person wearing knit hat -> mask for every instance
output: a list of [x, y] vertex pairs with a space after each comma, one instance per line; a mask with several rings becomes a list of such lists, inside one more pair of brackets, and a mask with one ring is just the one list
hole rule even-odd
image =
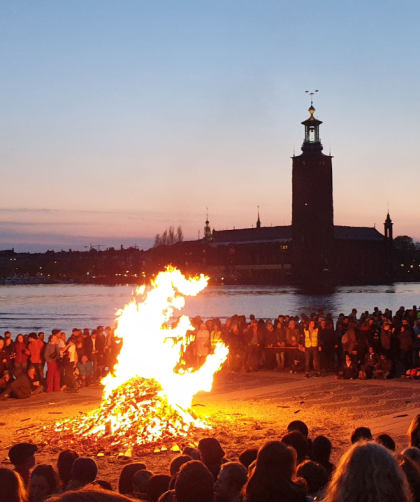
[[14, 470], [20, 475], [25, 485], [27, 487], [29, 482], [30, 476], [30, 471], [35, 465], [35, 456], [34, 456], [38, 449], [36, 445], [29, 443], [20, 443], [13, 446], [9, 451], [9, 458], [11, 462], [14, 466]]
[[74, 462], [72, 468], [72, 478], [66, 488], [66, 491], [77, 490], [95, 481], [98, 473], [98, 468], [96, 462], [92, 458], [86, 457], [78, 457]]

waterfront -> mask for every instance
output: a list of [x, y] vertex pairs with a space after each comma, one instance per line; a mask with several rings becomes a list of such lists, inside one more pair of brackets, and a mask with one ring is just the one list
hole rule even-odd
[[[254, 314], [258, 317], [267, 318], [276, 316], [280, 313], [298, 315], [322, 309], [333, 314], [335, 319], [340, 312], [348, 314], [354, 306], [360, 312], [366, 310], [372, 311], [375, 306], [383, 309], [387, 307], [394, 311], [402, 305], [408, 308], [420, 304], [420, 283], [397, 283], [392, 285], [339, 287], [329, 294], [319, 294], [303, 292], [294, 287], [266, 286], [210, 286], [196, 298], [189, 298], [182, 312], [192, 317], [200, 314], [203, 318], [216, 317], [224, 319], [235, 314]], [[61, 285], [22, 285], [20, 286], [0, 286], [0, 333], [7, 329], [12, 332], [13, 337], [18, 333], [28, 333], [32, 331], [44, 331], [48, 333], [56, 327], [70, 334], [72, 327], [93, 328], [100, 324], [113, 326], [116, 312], [130, 301], [134, 290], [133, 286]]]

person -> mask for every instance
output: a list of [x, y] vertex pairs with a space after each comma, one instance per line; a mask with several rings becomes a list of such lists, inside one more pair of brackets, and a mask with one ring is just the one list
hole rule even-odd
[[391, 378], [392, 374], [391, 374], [393, 367], [392, 360], [388, 359], [388, 356], [384, 353], [380, 355], [380, 359], [378, 363], [375, 368], [374, 374], [374, 378], [377, 379], [387, 379]]
[[329, 485], [323, 502], [366, 502], [411, 502], [411, 496], [407, 481], [402, 471], [391, 453], [383, 446], [373, 443], [363, 443], [359, 442], [354, 444], [342, 457]]
[[129, 494], [133, 493], [133, 482], [132, 482], [134, 474], [138, 471], [147, 469], [145, 463], [131, 463], [124, 466], [120, 473], [118, 484], [118, 492], [121, 494]]
[[23, 481], [26, 488], [29, 482], [31, 469], [35, 466], [35, 454], [38, 450], [37, 446], [31, 443], [18, 443], [12, 447], [9, 451], [9, 458], [14, 467], [15, 472], [19, 474]]
[[132, 481], [132, 485], [133, 489], [132, 496], [138, 499], [143, 500], [148, 498], [147, 491], [147, 485], [149, 480], [153, 475], [152, 471], [144, 470], [138, 470], [133, 476]]
[[10, 372], [6, 370], [3, 375], [0, 379], [0, 399], [3, 400], [7, 395], [6, 400], [8, 396], [11, 383], [11, 377]]
[[171, 461], [170, 466], [170, 474], [171, 476], [175, 476], [179, 471], [182, 465], [192, 460], [192, 459], [189, 455], [185, 455], [183, 454], [176, 457]]
[[410, 448], [405, 448], [401, 453], [401, 455], [403, 455], [411, 459], [416, 465], [419, 470], [420, 470], [420, 449], [415, 447], [408, 447]]
[[292, 320], [288, 323], [288, 327], [286, 330], [286, 343], [288, 347], [293, 347], [288, 351], [287, 356], [288, 361], [286, 364], [292, 366], [291, 362], [295, 360], [295, 353], [298, 348], [299, 343], [301, 338], [300, 333], [298, 329], [294, 320]]
[[183, 465], [178, 473], [175, 484], [176, 502], [213, 502], [214, 498], [214, 480], [213, 476], [206, 466], [202, 462], [193, 460]]
[[29, 334], [29, 342], [28, 349], [30, 353], [30, 362], [32, 367], [34, 367], [37, 381], [44, 386], [44, 374], [43, 367], [44, 369], [44, 364], [42, 360], [42, 354], [44, 347], [44, 341], [40, 340], [36, 333], [33, 332]]
[[4, 339], [0, 337], [0, 378], [2, 378], [4, 374], [4, 372], [8, 370], [9, 368], [9, 355], [7, 351], [5, 349], [5, 344]]
[[330, 440], [326, 437], [322, 435], [315, 437], [312, 443], [312, 450], [311, 455], [313, 460], [325, 468], [329, 477], [330, 477], [335, 469], [335, 465], [330, 462], [330, 458], [332, 449], [332, 445]]
[[171, 478], [170, 476], [163, 474], [154, 474], [149, 480], [147, 484], [147, 492], [150, 502], [158, 502], [159, 498], [163, 494], [168, 491]]
[[31, 383], [27, 373], [24, 374], [17, 370], [16, 369], [14, 374], [15, 378], [14, 380], [11, 380], [6, 391], [1, 396], [2, 400], [5, 400], [11, 397], [18, 399], [26, 399], [31, 397], [32, 391]]
[[413, 336], [412, 331], [413, 330], [409, 329], [408, 323], [405, 319], [402, 325], [398, 336], [399, 340], [400, 356], [400, 362], [403, 368], [403, 373], [412, 368], [412, 358]]
[[217, 478], [214, 488], [216, 496], [216, 502], [241, 502], [241, 492], [248, 479], [248, 471], [241, 463], [235, 462], [229, 462], [222, 465], [221, 469]]
[[368, 352], [365, 356], [365, 360], [362, 366], [359, 374], [359, 378], [364, 379], [372, 379], [377, 363], [378, 364], [380, 357], [374, 352], [374, 348], [370, 345]]
[[215, 480], [216, 480], [220, 470], [222, 463], [224, 455], [225, 454], [219, 442], [216, 438], [204, 438], [199, 441], [198, 445], [198, 449], [200, 454], [201, 460], [203, 462], [213, 475]]
[[375, 442], [385, 447], [389, 450], [393, 452], [395, 452], [396, 446], [394, 440], [387, 434], [380, 434], [375, 438]]
[[296, 452], [297, 458], [296, 460], [298, 465], [307, 459], [308, 453], [308, 443], [307, 439], [301, 432], [297, 430], [293, 430], [282, 437], [281, 442], [288, 446], [293, 447]]
[[60, 452], [57, 461], [57, 469], [61, 487], [64, 491], [71, 479], [72, 473], [72, 469], [74, 461], [79, 458], [79, 454], [75, 451], [70, 449], [67, 449]]
[[373, 439], [372, 434], [370, 429], [366, 427], [358, 427], [352, 432], [351, 437], [351, 443], [354, 444], [362, 440], [363, 441], [372, 441]]
[[420, 471], [415, 463], [409, 457], [402, 455], [398, 455], [394, 458], [396, 458], [398, 464], [401, 468], [404, 473], [413, 496], [413, 501], [416, 502], [420, 501]]
[[258, 453], [258, 449], [256, 448], [251, 448], [244, 450], [239, 456], [239, 460], [242, 465], [248, 470], [249, 466], [256, 460]]
[[246, 363], [248, 371], [258, 371], [260, 365], [261, 355], [261, 347], [272, 347], [272, 339], [270, 339], [270, 334], [274, 331], [271, 323], [267, 328], [263, 327], [259, 327], [258, 323], [254, 319], [249, 326], [247, 333], [247, 350]]
[[98, 473], [98, 468], [96, 462], [92, 458], [86, 457], [80, 457], [73, 461], [71, 476], [71, 479], [66, 488], [66, 491], [77, 490], [95, 481]]
[[330, 372], [334, 371], [334, 355], [336, 340], [336, 335], [334, 329], [333, 323], [322, 320], [320, 324], [319, 332], [319, 336], [321, 351], [321, 358], [322, 362], [321, 366], [323, 371]]
[[87, 356], [88, 360], [92, 361], [92, 358], [93, 344], [89, 329], [85, 328], [83, 331], [82, 336], [83, 351], [83, 355]]
[[245, 502], [306, 502], [306, 487], [304, 483], [296, 479], [296, 462], [293, 449], [287, 447], [284, 443], [277, 441], [269, 441], [260, 448], [255, 465], [255, 467], [244, 489], [244, 498]]
[[103, 332], [104, 330], [103, 326], [97, 326], [96, 334], [95, 347], [96, 351], [97, 365], [98, 377], [103, 378], [106, 372], [105, 369], [106, 366], [105, 353], [106, 338]]
[[78, 392], [76, 382], [74, 375], [74, 371], [77, 365], [77, 360], [76, 339], [73, 335], [69, 339], [68, 343], [65, 347], [63, 352], [64, 356], [64, 363], [65, 379], [66, 391], [74, 393]]
[[202, 323], [199, 330], [197, 331], [195, 339], [197, 359], [197, 366], [200, 367], [204, 362], [206, 358], [210, 351], [210, 334], [205, 324]]
[[15, 472], [9, 469], [5, 468], [0, 468], [0, 502], [27, 502], [27, 493], [23, 482], [20, 476]]
[[326, 469], [322, 465], [310, 460], [306, 460], [297, 466], [297, 477], [305, 479], [308, 489], [308, 495], [313, 498], [317, 500], [321, 500], [322, 498], [329, 480], [329, 477]]
[[314, 371], [315, 369], [316, 375], [314, 376], [320, 376], [320, 352], [321, 348], [319, 344], [318, 330], [315, 326], [315, 322], [311, 320], [309, 323], [308, 329], [304, 330], [305, 361], [305, 377], [309, 378], [310, 365], [312, 360]]
[[30, 385], [31, 393], [33, 395], [38, 394], [43, 392], [44, 388], [39, 379], [34, 366], [30, 366], [28, 370], [28, 377]]
[[80, 376], [82, 386], [89, 386], [93, 385], [94, 369], [93, 362], [88, 360], [88, 356], [83, 355], [81, 359], [77, 364], [77, 368], [79, 372], [79, 378]]
[[30, 479], [30, 488], [29, 492], [30, 496], [30, 502], [43, 502], [51, 495], [57, 493], [59, 486], [59, 481], [58, 476], [52, 465], [40, 464], [33, 469]]
[[409, 443], [409, 447], [413, 447], [420, 448], [420, 413], [413, 418], [408, 430]]
[[60, 357], [60, 350], [58, 344], [58, 339], [56, 334], [52, 334], [49, 338], [49, 341], [45, 349], [44, 357], [47, 364], [47, 392], [56, 392], [60, 391], [60, 374], [58, 364], [58, 360]]
[[356, 365], [353, 361], [351, 356], [348, 354], [346, 354], [345, 359], [345, 361], [341, 369], [338, 374], [338, 378], [348, 379], [353, 380], [358, 377], [358, 370]]
[[24, 338], [22, 334], [19, 334], [14, 345], [14, 350], [13, 348], [14, 356], [14, 367], [15, 371], [19, 371], [26, 374], [28, 365], [28, 358], [30, 354], [24, 342]]

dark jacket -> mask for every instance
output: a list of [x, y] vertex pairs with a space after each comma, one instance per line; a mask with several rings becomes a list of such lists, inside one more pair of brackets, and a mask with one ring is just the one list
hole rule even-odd
[[346, 362], [345, 361], [342, 368], [343, 378], [346, 379], [353, 379], [357, 378], [358, 374], [358, 369], [356, 364], [352, 361], [348, 367]]
[[90, 335], [86, 337], [83, 337], [83, 347], [84, 355], [86, 355], [90, 361], [92, 359], [93, 343]]

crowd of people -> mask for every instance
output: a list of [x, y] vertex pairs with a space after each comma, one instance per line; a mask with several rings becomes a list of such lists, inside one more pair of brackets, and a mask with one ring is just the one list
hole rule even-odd
[[272, 319], [256, 319], [254, 315], [246, 316], [236, 315], [222, 323], [217, 318], [203, 322], [200, 317], [193, 319], [195, 344], [190, 346], [190, 357], [191, 361], [204, 359], [214, 348], [221, 339], [229, 348], [228, 369], [232, 371], [285, 370], [294, 373], [303, 372], [307, 378], [313, 375], [320, 376], [324, 373], [335, 373], [338, 378], [348, 379], [363, 378], [389, 379], [398, 376], [416, 379], [420, 378], [420, 310], [415, 306], [411, 309], [401, 308], [393, 315], [389, 308], [381, 312], [377, 307], [371, 312], [366, 311], [359, 316], [357, 310], [353, 309], [349, 315], [342, 314], [334, 321], [332, 315], [321, 310], [308, 316], [297, 316], [281, 315]]
[[311, 502], [315, 501], [336, 502], [420, 502], [420, 415], [416, 416], [408, 431], [409, 445], [398, 455], [395, 443], [389, 435], [383, 434], [373, 438], [369, 428], [361, 427], [354, 430], [350, 439], [351, 444], [336, 467], [331, 461], [332, 442], [325, 436], [321, 435], [311, 439], [306, 423], [297, 420], [290, 423], [286, 434], [279, 440], [268, 441], [259, 448], [248, 448], [241, 453], [238, 459], [228, 459], [219, 441], [213, 437], [201, 439], [197, 448], [186, 447], [181, 454], [173, 458], [166, 472], [152, 472], [145, 463], [135, 462], [126, 464], [120, 472], [117, 487], [101, 476], [96, 462], [92, 457], [79, 456], [78, 452], [69, 449], [60, 452], [55, 465], [47, 464], [36, 465], [37, 446], [32, 443], [17, 443], [9, 450], [9, 459], [14, 468], [0, 468], [0, 502], [111, 502], [140, 500], [146, 502]]
[[9, 331], [5, 331], [4, 338], [0, 336], [0, 399], [4, 400], [12, 397], [23, 399], [42, 392], [54, 392], [63, 391], [75, 393], [80, 387], [97, 385], [101, 378], [105, 376], [114, 367], [121, 345], [121, 340], [114, 335], [114, 330], [109, 327], [98, 326], [95, 330], [86, 329], [82, 330], [74, 328], [70, 337], [58, 329], [54, 329], [46, 342], [44, 332], [37, 333], [33, 332], [26, 335], [18, 334], [14, 341]]
[[[334, 372], [339, 379], [388, 379], [397, 377], [420, 379], [420, 308], [408, 309], [401, 307], [394, 315], [388, 308], [381, 312], [377, 307], [371, 312], [366, 311], [359, 316], [356, 308], [348, 315], [340, 314], [335, 322], [332, 315], [321, 310], [308, 316], [279, 315], [272, 319], [256, 319], [254, 315], [234, 315], [223, 323], [218, 319], [203, 320], [198, 316], [192, 320], [193, 328], [188, 334], [188, 339], [182, 359], [186, 367], [198, 368], [221, 341], [229, 347], [229, 355], [224, 368], [232, 372], [267, 370], [287, 371], [317, 377]], [[6, 399], [10, 397], [27, 398], [36, 393], [62, 391], [77, 392], [80, 387], [97, 385], [104, 376], [113, 369], [123, 342], [110, 327], [99, 326], [94, 330], [74, 328], [70, 337], [57, 328], [53, 330], [46, 343], [44, 333], [18, 334], [15, 341], [8, 330], [0, 340], [0, 399]]]

